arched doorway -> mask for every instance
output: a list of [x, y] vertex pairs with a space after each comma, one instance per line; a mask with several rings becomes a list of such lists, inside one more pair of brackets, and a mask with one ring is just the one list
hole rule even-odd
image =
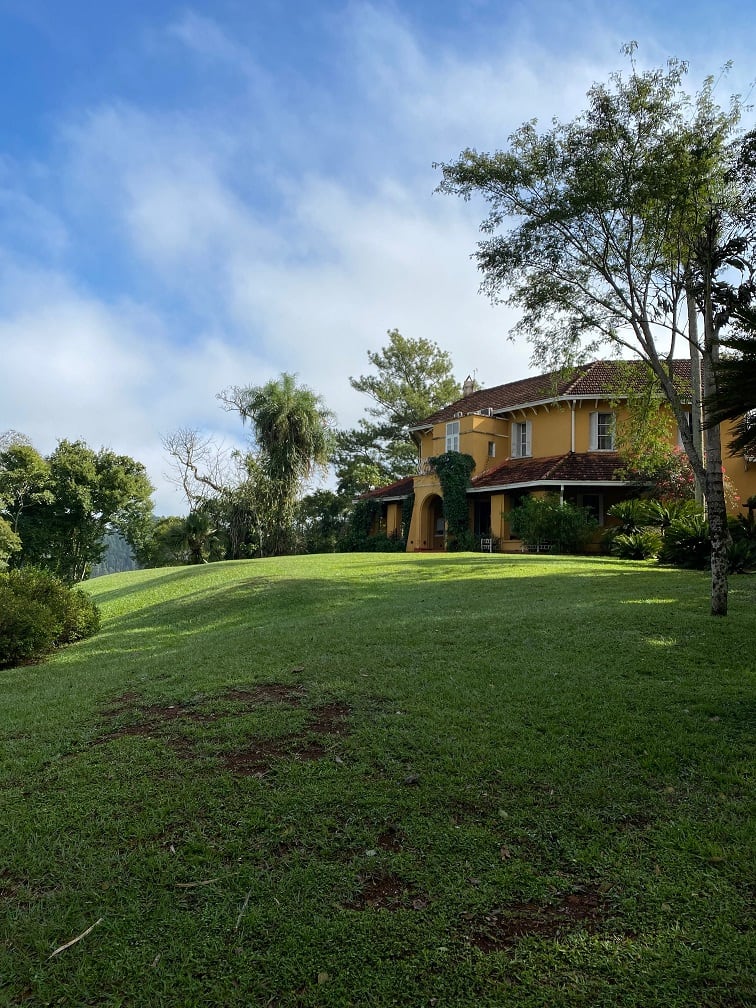
[[443, 551], [445, 547], [445, 522], [443, 514], [443, 502], [441, 496], [432, 493], [423, 501], [421, 522], [422, 538], [422, 549]]

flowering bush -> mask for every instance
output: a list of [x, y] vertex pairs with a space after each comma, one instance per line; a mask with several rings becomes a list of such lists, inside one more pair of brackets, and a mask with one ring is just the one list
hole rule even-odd
[[[668, 501], [687, 501], [695, 499], [695, 478], [688, 457], [682, 448], [674, 447], [669, 452], [665, 460], [659, 464], [652, 470], [625, 471], [625, 478], [635, 479], [640, 483], [648, 483], [652, 485], [650, 495], [659, 500]], [[740, 503], [740, 499], [723, 467], [723, 476], [725, 500], [728, 511], [738, 510]]]

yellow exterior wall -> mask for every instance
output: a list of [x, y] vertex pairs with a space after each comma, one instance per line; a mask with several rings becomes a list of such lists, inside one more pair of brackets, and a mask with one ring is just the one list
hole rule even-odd
[[[459, 417], [459, 451], [472, 456], [475, 463], [473, 477], [499, 465], [511, 457], [511, 422], [531, 421], [532, 457], [547, 457], [571, 451], [573, 432], [573, 411], [567, 401], [514, 411], [504, 418], [470, 414]], [[415, 504], [407, 545], [407, 550], [443, 548], [438, 535], [431, 527], [428, 519], [433, 501], [441, 495], [440, 483], [434, 473], [426, 472], [415, 478]], [[621, 405], [602, 398], [576, 401], [574, 408], [574, 452], [580, 453], [590, 452], [590, 414], [595, 411], [614, 413], [618, 426], [627, 419], [627, 410]], [[724, 467], [743, 508], [747, 499], [756, 494], [756, 461], [748, 462], [741, 456], [732, 458], [727, 455], [727, 443], [731, 437], [731, 425], [722, 425]], [[510, 498], [503, 492], [491, 494], [491, 531], [500, 541], [500, 550], [520, 548], [519, 542], [511, 540], [507, 517]], [[446, 422], [442, 422], [420, 436], [419, 451], [421, 462], [446, 451]], [[619, 487], [615, 493], [609, 488], [603, 488], [605, 509], [625, 495]], [[394, 527], [401, 530], [401, 506], [398, 504]], [[489, 457], [489, 441], [495, 444], [495, 457]], [[672, 424], [672, 436], [676, 442], [677, 426]]]
[[387, 504], [386, 527], [386, 534], [390, 537], [393, 535], [401, 536], [402, 530], [402, 502], [391, 501]]
[[537, 412], [529, 411], [513, 418], [517, 420], [529, 420], [532, 424], [532, 457], [544, 457], [563, 454], [570, 451], [571, 424], [569, 407], [562, 404], [548, 407], [539, 407]]
[[[472, 456], [475, 462], [474, 476], [511, 458], [511, 426], [513, 422], [530, 422], [532, 434], [532, 457], [546, 457], [563, 454], [572, 450], [572, 411], [569, 404], [564, 402], [513, 411], [505, 417], [487, 417], [476, 414], [463, 415], [459, 420], [460, 451]], [[614, 406], [606, 399], [577, 402], [575, 406], [575, 452], [582, 453], [590, 451], [590, 414], [595, 411], [614, 413], [618, 423], [622, 423], [627, 414], [625, 409]], [[446, 421], [434, 426], [432, 430], [424, 433], [420, 440], [420, 457], [424, 460], [444, 453], [446, 449]], [[495, 455], [491, 458], [488, 453], [491, 441], [495, 446]]]
[[421, 474], [415, 478], [414, 485], [415, 498], [411, 522], [406, 547], [408, 551], [436, 549], [439, 545], [429, 528], [428, 514], [428, 507], [435, 497], [441, 497], [440, 482], [435, 474]]
[[730, 421], [721, 425], [721, 434], [723, 465], [726, 474], [739, 498], [741, 509], [745, 509], [748, 498], [756, 495], [756, 456], [753, 461], [747, 461], [743, 455], [729, 456], [728, 451], [728, 444], [733, 436], [732, 430], [734, 426]]
[[[508, 425], [500, 419], [471, 414], [457, 419], [460, 425], [460, 451], [472, 456], [476, 464], [475, 473], [479, 473], [486, 469], [503, 461], [509, 456], [509, 432]], [[422, 435], [420, 447], [421, 460], [443, 454], [446, 450], [446, 421], [435, 425], [432, 431]], [[488, 453], [489, 441], [496, 445], [494, 457], [489, 458]]]

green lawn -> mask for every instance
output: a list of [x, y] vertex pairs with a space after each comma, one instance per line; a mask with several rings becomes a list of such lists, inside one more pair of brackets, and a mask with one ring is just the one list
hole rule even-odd
[[[2, 672], [0, 849], [0, 1004], [88, 1006], [388, 1006], [468, 1008], [491, 1006], [744, 1006], [752, 1003], [754, 944], [748, 927], [753, 878], [753, 688], [756, 669], [756, 577], [732, 579], [730, 617], [709, 618], [706, 576], [611, 560], [462, 554], [314, 556], [140, 572], [99, 578], [88, 586], [103, 611], [103, 631], [42, 665]], [[51, 955], [94, 925], [80, 941]]]

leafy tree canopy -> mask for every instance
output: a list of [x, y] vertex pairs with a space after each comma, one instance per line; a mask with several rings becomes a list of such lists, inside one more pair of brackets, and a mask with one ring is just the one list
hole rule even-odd
[[369, 396], [373, 403], [366, 408], [367, 418], [361, 420], [357, 428], [340, 432], [333, 457], [340, 491], [353, 496], [374, 486], [387, 483], [406, 475], [414, 469], [417, 451], [407, 429], [418, 424], [433, 412], [459, 397], [461, 387], [454, 376], [451, 357], [434, 342], [423, 338], [414, 339], [403, 336], [396, 328], [388, 331], [388, 344], [378, 352], [368, 351], [368, 357], [375, 373], [349, 378], [354, 389]]
[[21, 549], [11, 558], [14, 566], [38, 565], [51, 571], [69, 584], [85, 578], [104, 553], [104, 537], [108, 531], [117, 531], [131, 544], [150, 517], [152, 487], [141, 463], [105, 449], [94, 451], [83, 442], [62, 440], [51, 455], [45, 459], [29, 445], [14, 444], [0, 454], [0, 495], [5, 513], [21, 540]]
[[[714, 102], [712, 78], [693, 99], [681, 88], [687, 65], [671, 59], [664, 68], [639, 72], [634, 63], [634, 45], [629, 46], [631, 73], [626, 77], [618, 73], [589, 89], [587, 109], [570, 123], [553, 122], [551, 128], [539, 133], [534, 121], [525, 123], [510, 137], [508, 149], [485, 155], [467, 148], [456, 161], [441, 165], [440, 191], [465, 197], [483, 196], [489, 207], [476, 257], [484, 278], [481, 288], [494, 299], [514, 305], [523, 312], [515, 331], [532, 341], [534, 363], [556, 367], [582, 359], [606, 345], [646, 360], [674, 411], [695, 476], [704, 488], [712, 540], [712, 612], [721, 616], [727, 609], [726, 545], [729, 539], [721, 469], [721, 450], [716, 429], [708, 433], [704, 460], [685, 422], [686, 405], [674, 383], [670, 365], [678, 345], [700, 358], [704, 394], [713, 389], [720, 331], [750, 308], [755, 293], [752, 281], [756, 249], [753, 220], [755, 175], [744, 153], [750, 147], [737, 131], [742, 105], [736, 96], [725, 111]], [[705, 325], [701, 341], [688, 321], [691, 302], [701, 311]]]

